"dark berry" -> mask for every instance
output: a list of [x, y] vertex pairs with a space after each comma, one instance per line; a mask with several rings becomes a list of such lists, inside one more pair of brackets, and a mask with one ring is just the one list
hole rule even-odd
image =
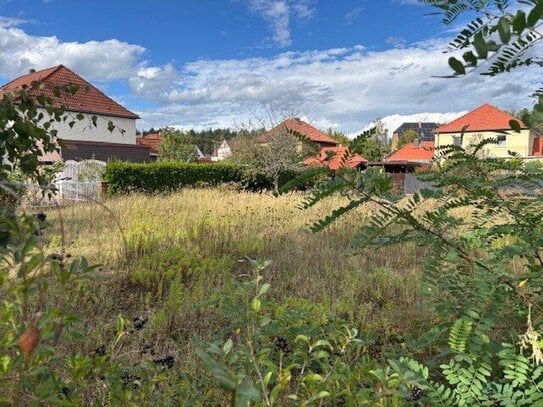
[[282, 337], [277, 337], [275, 341], [275, 346], [280, 350], [286, 353], [287, 352], [289, 351], [289, 346], [288, 341], [286, 338]]
[[157, 358], [153, 359], [153, 362], [157, 364], [161, 365], [170, 369], [173, 367], [175, 360], [175, 359], [173, 356], [169, 355], [161, 358]]
[[335, 405], [337, 407], [341, 407], [346, 406], [346, 401], [344, 397], [342, 396], [341, 396], [336, 400]]
[[143, 328], [148, 319], [147, 317], [139, 317], [139, 316], [133, 319], [133, 325], [135, 329], [139, 330]]
[[63, 260], [63, 256], [59, 254], [54, 253], [50, 255], [50, 258], [53, 260], [57, 261], [61, 261]]
[[422, 397], [423, 393], [421, 388], [419, 386], [415, 385], [414, 385], [411, 390], [411, 400], [418, 400]]
[[37, 214], [36, 217], [40, 222], [44, 222], [46, 220], [47, 216], [47, 215], [42, 212], [41, 212]]

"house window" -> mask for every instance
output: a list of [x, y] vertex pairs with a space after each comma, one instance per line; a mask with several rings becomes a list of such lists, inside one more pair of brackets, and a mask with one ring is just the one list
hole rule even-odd
[[498, 147], [506, 147], [506, 135], [499, 135], [495, 138], [497, 139], [497, 143]]
[[462, 146], [462, 136], [460, 135], [456, 136], [453, 136], [453, 145], [458, 146]]

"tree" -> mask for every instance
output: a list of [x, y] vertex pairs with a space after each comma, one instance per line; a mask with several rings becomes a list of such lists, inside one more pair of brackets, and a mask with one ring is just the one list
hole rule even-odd
[[[449, 44], [447, 51], [452, 52], [465, 51], [460, 59], [454, 56], [449, 57], [449, 65], [454, 72], [454, 76], [463, 75], [478, 68], [481, 62], [490, 62], [480, 75], [495, 76], [522, 67], [533, 65], [543, 67], [543, 61], [541, 57], [528, 54], [529, 50], [543, 38], [539, 32], [543, 22], [543, 1], [539, 0], [518, 1], [516, 7], [511, 7], [509, 0], [487, 0], [483, 1], [463, 0], [417, 0], [421, 3], [437, 8], [443, 16], [442, 22], [447, 25], [453, 23], [460, 16], [467, 13], [474, 17]], [[538, 112], [543, 112], [543, 105], [539, 104], [535, 106]], [[535, 94], [541, 94], [543, 89], [539, 89]]]
[[335, 131], [334, 132], [332, 128], [329, 128], [327, 132], [328, 135], [333, 139], [337, 141], [344, 146], [348, 146], [349, 145], [351, 141], [343, 132]]
[[420, 137], [419, 133], [413, 129], [409, 129], [400, 135], [398, 141], [396, 150], [397, 149], [398, 150], [405, 146], [406, 145], [411, 143], [416, 139]]
[[349, 143], [349, 146], [352, 152], [362, 155], [366, 159], [370, 161], [381, 161], [385, 155], [389, 153], [390, 149], [388, 145], [387, 132], [382, 121], [378, 118], [375, 122], [374, 127], [369, 130], [362, 133]]
[[272, 136], [268, 136], [265, 140], [248, 135], [240, 136], [236, 139], [232, 157], [228, 160], [246, 166], [256, 174], [262, 174], [270, 178], [275, 192], [279, 192], [280, 178], [282, 174], [288, 171], [296, 171], [302, 167], [302, 161], [304, 157], [315, 152], [310, 150], [302, 148], [303, 142], [294, 135], [286, 132], [280, 132]]
[[161, 132], [161, 140], [158, 148], [161, 161], [174, 161], [191, 162], [197, 159], [195, 147], [192, 137], [188, 134], [179, 130], [167, 128]]

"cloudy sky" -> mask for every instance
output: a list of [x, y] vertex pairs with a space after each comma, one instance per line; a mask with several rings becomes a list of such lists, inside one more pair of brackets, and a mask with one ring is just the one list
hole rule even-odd
[[440, 23], [439, 17], [427, 15], [431, 10], [413, 0], [177, 0], [0, 0], [0, 81], [4, 83], [32, 68], [39, 69], [59, 64], [66, 65], [141, 116], [140, 129], [170, 125], [184, 128], [239, 127], [257, 123], [270, 124], [287, 114], [301, 117], [324, 129], [330, 127], [353, 135], [375, 119], [385, 117], [392, 127], [404, 120], [426, 119], [444, 121], [487, 101], [507, 110], [531, 106], [529, 95], [540, 77], [540, 71], [530, 70], [496, 78], [472, 75], [459, 79], [437, 79], [432, 76], [449, 74], [444, 49], [454, 32]]

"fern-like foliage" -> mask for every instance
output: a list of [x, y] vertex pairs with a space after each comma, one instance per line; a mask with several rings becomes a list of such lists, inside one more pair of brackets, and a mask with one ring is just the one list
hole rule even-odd
[[437, 148], [434, 169], [420, 176], [430, 187], [408, 197], [391, 194], [388, 176], [377, 169], [369, 169], [358, 177], [345, 179], [339, 174], [308, 197], [303, 206], [308, 207], [338, 192], [351, 197], [351, 201], [314, 225], [312, 231], [320, 231], [349, 211], [356, 210], [366, 203], [371, 203], [371, 214], [359, 228], [352, 244], [354, 249], [379, 248], [410, 242], [425, 247], [425, 257], [420, 259], [423, 276], [422, 290], [434, 300], [439, 320], [427, 341], [441, 349], [432, 364], [441, 366], [441, 374], [426, 370], [412, 361], [404, 360], [390, 365], [412, 384], [421, 385], [431, 405], [527, 405], [540, 403], [541, 370], [527, 357], [520, 354], [518, 348], [502, 345], [524, 333], [528, 309], [533, 306], [543, 313], [543, 221], [543, 166], [525, 162], [519, 155], [513, 153], [506, 159], [487, 157], [485, 152], [489, 145], [497, 143], [496, 139], [487, 139], [468, 147], [450, 146]]

